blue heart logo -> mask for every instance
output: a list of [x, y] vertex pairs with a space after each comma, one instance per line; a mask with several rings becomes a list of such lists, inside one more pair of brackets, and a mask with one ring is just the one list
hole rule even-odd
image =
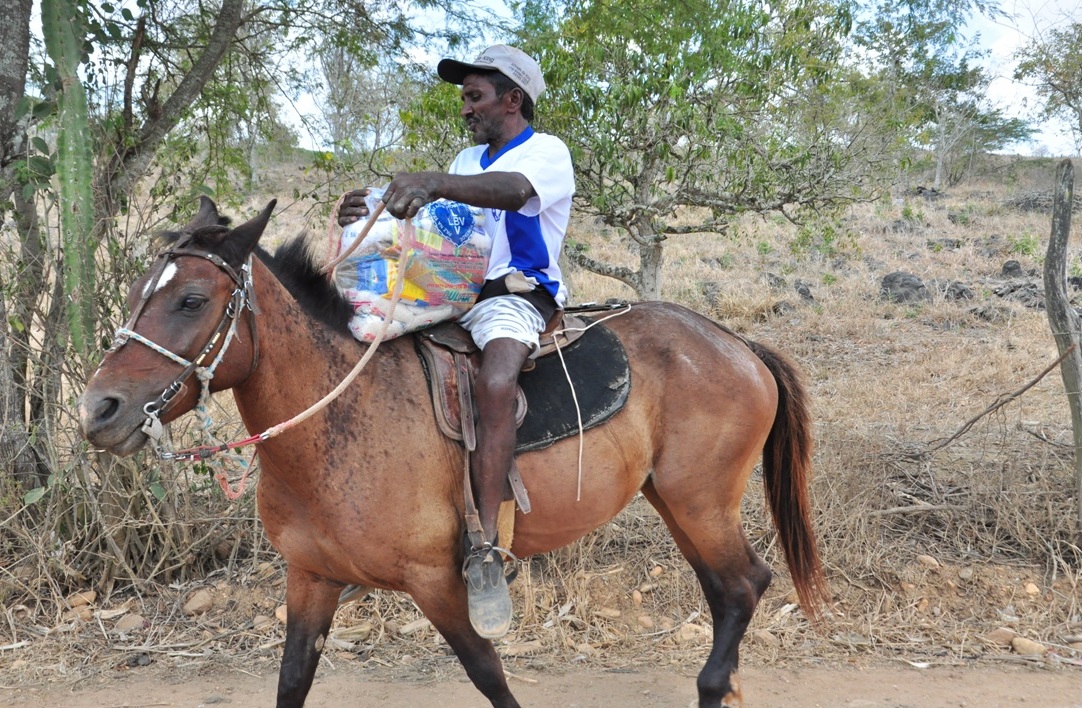
[[453, 243], [456, 247], [464, 245], [469, 239], [474, 225], [474, 216], [469, 206], [460, 202], [440, 201], [429, 204], [429, 213], [437, 232], [445, 239]]

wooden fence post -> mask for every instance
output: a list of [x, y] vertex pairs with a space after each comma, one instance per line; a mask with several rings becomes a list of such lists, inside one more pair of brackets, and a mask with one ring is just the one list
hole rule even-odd
[[1079, 396], [1082, 385], [1082, 349], [1079, 345], [1082, 334], [1082, 320], [1070, 305], [1066, 289], [1066, 267], [1073, 203], [1073, 167], [1071, 159], [1064, 159], [1057, 168], [1050, 240], [1044, 266], [1044, 280], [1047, 316], [1061, 356], [1073, 347], [1073, 351], [1061, 363], [1060, 369], [1071, 412], [1075, 458], [1075, 472], [1077, 512], [1076, 523], [1078, 532], [1082, 537], [1082, 401]]

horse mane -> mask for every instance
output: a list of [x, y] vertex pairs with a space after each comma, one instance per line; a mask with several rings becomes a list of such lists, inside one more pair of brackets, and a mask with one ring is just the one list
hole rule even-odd
[[308, 315], [338, 332], [352, 336], [348, 325], [354, 314], [354, 308], [317, 264], [304, 233], [285, 242], [276, 249], [273, 255], [261, 247], [257, 247], [256, 255], [272, 272]]
[[[332, 280], [322, 273], [309, 246], [307, 237], [302, 233], [281, 244], [272, 254], [261, 246], [256, 247], [255, 254], [268, 268], [309, 316], [339, 333], [351, 334], [348, 325], [354, 314], [353, 306], [341, 293]], [[228, 229], [229, 218], [223, 217], [218, 225], [200, 227], [190, 232], [178, 231], [164, 231], [157, 234], [158, 238], [169, 246], [176, 244], [182, 237], [190, 236], [189, 246], [217, 252], [228, 261], [228, 255], [219, 252], [224, 248], [218, 237]], [[228, 249], [228, 241], [223, 245]]]

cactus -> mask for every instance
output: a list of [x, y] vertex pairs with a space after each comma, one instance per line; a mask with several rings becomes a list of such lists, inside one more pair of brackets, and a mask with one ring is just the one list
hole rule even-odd
[[59, 182], [60, 226], [64, 260], [64, 284], [71, 341], [76, 352], [85, 362], [94, 326], [94, 302], [95, 276], [93, 231], [95, 222], [92, 183], [92, 154], [86, 89], [77, 73], [83, 59], [87, 25], [81, 0], [41, 0], [43, 35], [47, 52], [56, 69], [59, 81], [58, 104], [57, 173]]

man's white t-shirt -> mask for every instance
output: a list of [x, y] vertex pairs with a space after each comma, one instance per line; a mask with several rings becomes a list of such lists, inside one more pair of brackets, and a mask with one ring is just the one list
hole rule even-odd
[[493, 240], [486, 280], [496, 280], [514, 271], [519, 271], [537, 280], [538, 284], [552, 295], [558, 306], [563, 306], [568, 296], [558, 261], [568, 222], [575, 186], [571, 156], [565, 144], [555, 136], [535, 132], [529, 127], [510, 142], [491, 160], [487, 157], [488, 145], [474, 146], [461, 151], [449, 168], [451, 174], [472, 175], [488, 172], [513, 172], [523, 174], [537, 193], [517, 213], [487, 208], [484, 223], [486, 232]]

